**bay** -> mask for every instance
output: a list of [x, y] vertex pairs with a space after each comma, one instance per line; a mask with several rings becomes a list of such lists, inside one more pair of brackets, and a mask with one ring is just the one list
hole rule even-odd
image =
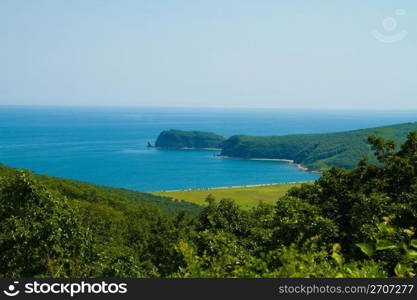
[[0, 162], [13, 167], [29, 169], [37, 173], [141, 191], [153, 191], [187, 189], [307, 181], [317, 179], [319, 175], [303, 171], [290, 164], [284, 162], [254, 161], [220, 158], [216, 155], [218, 151], [176, 150], [163, 150], [145, 147], [150, 140], [152, 144], [162, 130], [173, 129], [208, 131], [227, 136], [235, 134], [264, 135], [277, 135], [334, 132], [416, 121], [416, 111], [334, 111], [259, 109], [213, 109], [191, 108], [125, 108], [0, 106]]

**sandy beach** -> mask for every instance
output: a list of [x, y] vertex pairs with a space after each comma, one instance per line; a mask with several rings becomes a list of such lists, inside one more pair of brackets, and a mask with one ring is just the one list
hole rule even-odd
[[230, 157], [228, 156], [216, 155], [221, 158], [234, 159], [248, 160], [255, 161], [266, 161], [285, 162], [293, 165], [301, 170], [308, 172], [321, 174], [322, 172], [314, 170], [311, 170], [304, 166], [300, 164], [296, 163], [292, 160], [286, 159], [280, 159], [260, 158], [246, 158]]

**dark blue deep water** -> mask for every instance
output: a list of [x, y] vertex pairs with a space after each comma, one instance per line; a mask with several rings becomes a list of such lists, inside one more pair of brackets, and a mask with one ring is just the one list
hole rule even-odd
[[417, 120], [417, 112], [329, 111], [273, 110], [182, 109], [130, 108], [84, 108], [40, 107], [0, 107], [0, 162], [13, 167], [30, 169], [38, 173], [90, 182], [94, 183], [143, 191], [167, 190], [287, 182], [304, 181], [316, 179], [318, 175], [302, 171], [287, 163], [225, 159], [216, 157], [217, 151], [202, 151], [182, 150], [176, 151], [149, 149], [146, 146], [148, 140], [154, 142], [161, 130], [174, 129], [210, 131], [227, 136], [235, 134], [266, 135], [282, 135], [287, 134], [333, 132], [413, 121]]

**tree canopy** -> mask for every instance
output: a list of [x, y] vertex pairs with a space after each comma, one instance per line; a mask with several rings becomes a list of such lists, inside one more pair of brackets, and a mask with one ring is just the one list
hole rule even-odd
[[[411, 132], [402, 145], [376, 136], [368, 137], [375, 154], [375, 161], [364, 156], [352, 170], [335, 167], [328, 169], [317, 181], [293, 188], [273, 206], [262, 203], [248, 211], [240, 209], [232, 199], [216, 199], [209, 194], [206, 205], [195, 216], [186, 211], [178, 212], [168, 211], [149, 201], [138, 201], [126, 191], [117, 194], [117, 190], [45, 176], [37, 176], [29, 172], [0, 166], [0, 276], [13, 277], [275, 277], [415, 277], [417, 268], [417, 240], [415, 232], [417, 221], [417, 132]], [[148, 196], [142, 193], [139, 198]]]

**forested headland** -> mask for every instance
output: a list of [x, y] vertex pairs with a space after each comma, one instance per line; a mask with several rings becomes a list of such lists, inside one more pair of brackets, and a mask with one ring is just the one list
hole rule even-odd
[[[400, 124], [374, 128], [335, 133], [290, 135], [282, 136], [259, 136], [235, 135], [223, 140], [217, 147], [222, 149], [221, 155], [227, 157], [250, 159], [279, 159], [290, 160], [311, 170], [326, 170], [333, 166], [352, 169], [361, 158], [366, 157], [376, 162], [372, 149], [368, 141], [368, 136], [375, 135], [392, 140], [399, 144], [404, 142], [409, 132], [417, 130], [417, 123]], [[183, 138], [185, 136], [192, 136], [201, 140], [211, 136], [207, 133], [190, 132], [177, 130], [173, 131], [169, 131], [170, 140], [182, 142], [177, 144], [183, 147], [199, 148], [198, 144]], [[163, 132], [158, 140], [163, 136], [168, 135], [168, 132]], [[160, 147], [165, 148], [164, 144], [160, 143]], [[167, 148], [177, 148], [171, 147], [169, 143]], [[222, 139], [218, 137], [218, 143]]]
[[262, 203], [249, 210], [242, 210], [230, 199], [217, 199], [208, 195], [205, 208], [146, 194], [97, 186], [68, 180], [36, 175], [28, 171], [14, 169], [2, 166], [0, 172], [0, 276], [5, 277], [242, 277], [415, 277], [417, 269], [417, 239], [416, 235], [417, 213], [417, 132], [411, 132], [401, 146], [393, 141], [374, 136], [369, 137], [370, 147], [374, 150], [376, 162], [363, 157], [351, 170], [335, 167], [330, 168], [314, 183], [293, 188], [273, 205]]
[[157, 139], [155, 143], [155, 147], [163, 148], [168, 149], [203, 149], [219, 149], [221, 144], [225, 139], [225, 138], [219, 135], [213, 133], [196, 131], [189, 131], [175, 130], [170, 130], [161, 132]]

